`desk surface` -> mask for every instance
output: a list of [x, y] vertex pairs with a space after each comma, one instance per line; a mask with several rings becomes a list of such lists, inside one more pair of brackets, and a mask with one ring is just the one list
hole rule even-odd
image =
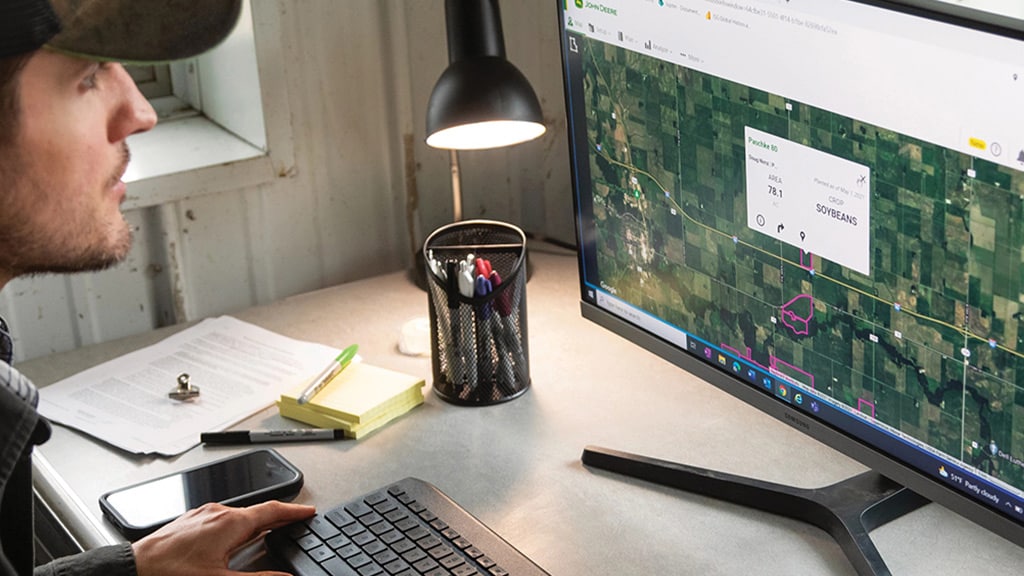
[[[862, 466], [580, 317], [574, 257], [532, 250], [533, 274], [527, 288], [532, 390], [510, 403], [472, 409], [447, 404], [429, 391], [424, 405], [362, 440], [275, 446], [306, 473], [306, 483], [297, 501], [327, 507], [402, 477], [413, 476], [432, 482], [554, 575], [599, 574], [749, 574], [754, 566], [759, 575], [855, 574], [836, 544], [821, 530], [773, 515], [588, 469], [579, 463], [582, 447], [592, 444], [807, 488], [830, 484], [865, 470]], [[400, 326], [409, 319], [427, 316], [427, 296], [409, 282], [405, 274], [398, 273], [322, 290], [239, 312], [234, 316], [289, 336], [341, 347], [355, 341], [368, 362], [424, 376], [430, 382], [430, 358], [402, 356], [396, 346]], [[174, 459], [129, 456], [58, 425], [51, 440], [36, 452], [36, 488], [88, 545], [117, 540], [120, 536], [101, 517], [97, 502], [100, 493], [245, 449], [200, 446]], [[1024, 570], [1024, 550], [933, 503], [871, 533], [893, 574], [1012, 574]], [[41, 386], [121, 354], [151, 344], [179, 329], [175, 327], [24, 363], [19, 367]], [[269, 408], [241, 424], [239, 428], [290, 428], [294, 425]]]

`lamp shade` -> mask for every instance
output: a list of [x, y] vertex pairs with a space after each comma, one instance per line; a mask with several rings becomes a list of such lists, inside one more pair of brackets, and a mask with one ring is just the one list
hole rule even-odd
[[497, 0], [446, 0], [446, 22], [450, 63], [437, 82], [429, 99], [426, 118], [427, 130], [426, 143], [431, 147], [450, 149], [481, 149], [512, 145], [535, 138], [544, 133], [543, 114], [537, 97], [525, 76], [506, 59]]

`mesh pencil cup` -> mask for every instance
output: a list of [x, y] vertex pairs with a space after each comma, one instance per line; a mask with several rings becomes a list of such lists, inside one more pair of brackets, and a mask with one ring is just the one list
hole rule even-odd
[[469, 220], [446, 225], [434, 231], [425, 241], [433, 378], [433, 389], [440, 398], [456, 404], [485, 405], [508, 401], [524, 393], [530, 386], [526, 312], [525, 235], [521, 229], [510, 224], [486, 220]]

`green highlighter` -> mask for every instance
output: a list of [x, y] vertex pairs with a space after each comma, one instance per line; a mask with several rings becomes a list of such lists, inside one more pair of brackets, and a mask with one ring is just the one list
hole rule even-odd
[[354, 344], [344, 349], [311, 383], [303, 392], [297, 401], [300, 405], [308, 403], [322, 388], [350, 364], [358, 350], [358, 345]]

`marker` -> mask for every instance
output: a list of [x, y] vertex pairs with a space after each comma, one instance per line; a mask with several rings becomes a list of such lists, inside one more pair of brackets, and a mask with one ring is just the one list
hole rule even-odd
[[201, 432], [201, 442], [209, 444], [251, 444], [300, 441], [329, 440], [344, 439], [344, 431], [340, 429], [288, 429], [284, 430], [239, 430], [215, 432]]
[[342, 351], [312, 382], [301, 395], [296, 402], [301, 405], [307, 403], [332, 379], [349, 365], [355, 356], [358, 349], [358, 345], [353, 344]]

